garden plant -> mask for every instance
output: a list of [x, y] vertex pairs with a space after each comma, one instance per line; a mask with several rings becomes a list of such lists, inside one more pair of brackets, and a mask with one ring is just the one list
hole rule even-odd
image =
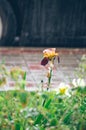
[[[53, 91], [55, 90], [50, 91], [50, 87], [52, 80], [52, 74], [55, 60], [58, 59], [58, 63], [59, 61], [59, 54], [57, 53], [55, 48], [51, 48], [49, 49], [45, 49], [43, 52], [43, 58], [40, 64], [44, 66], [48, 65], [47, 79], [47, 89], [45, 90], [41, 89], [41, 91], [34, 91], [30, 92], [26, 91], [25, 86], [26, 88], [26, 78], [27, 74], [26, 73], [22, 68], [18, 67], [14, 67], [9, 71], [8, 71], [3, 63], [1, 63], [0, 68], [0, 85], [1, 89], [3, 86], [3, 90], [0, 91], [0, 130], [86, 130], [86, 83], [85, 79], [86, 75], [86, 56], [84, 55], [81, 60], [81, 63], [80, 63], [76, 74], [78, 75], [76, 79], [73, 79], [73, 80], [70, 84], [62, 83], [61, 82], [59, 86], [56, 86], [57, 90]], [[14, 90], [7, 90], [6, 87], [8, 80], [7, 82], [8, 77], [12, 79], [15, 83]]]

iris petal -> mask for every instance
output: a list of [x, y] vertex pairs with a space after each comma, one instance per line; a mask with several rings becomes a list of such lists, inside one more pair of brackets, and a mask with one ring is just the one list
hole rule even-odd
[[58, 63], [60, 63], [60, 57], [58, 55]]
[[45, 66], [48, 62], [48, 57], [47, 59], [46, 57], [42, 59], [41, 64], [41, 65]]

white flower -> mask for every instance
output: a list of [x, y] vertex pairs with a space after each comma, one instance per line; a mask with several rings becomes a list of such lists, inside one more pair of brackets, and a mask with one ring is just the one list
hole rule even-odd
[[73, 79], [72, 83], [74, 87], [77, 87], [78, 86], [77, 83], [76, 79]]
[[65, 95], [70, 97], [71, 96], [69, 92], [70, 90], [70, 86], [69, 85], [64, 83], [63, 81], [62, 84], [61, 82], [58, 88], [57, 93], [58, 94]]
[[83, 81], [85, 80], [80, 78], [78, 79], [73, 79], [72, 83], [74, 87], [80, 87], [84, 88], [86, 85], [85, 81]]
[[83, 55], [81, 59], [82, 61], [86, 61], [86, 55]]

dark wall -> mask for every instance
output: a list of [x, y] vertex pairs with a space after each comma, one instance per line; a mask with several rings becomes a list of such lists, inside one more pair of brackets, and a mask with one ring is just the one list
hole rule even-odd
[[[26, 9], [28, 14], [28, 11], [26, 5], [26, 4], [28, 0], [7, 0], [11, 6], [13, 10], [16, 17], [17, 23], [18, 23], [17, 26], [18, 30], [17, 28], [17, 34], [21, 35], [23, 23], [24, 21], [25, 11]], [[26, 19], [26, 18], [25, 17], [25, 19]]]
[[[19, 17], [17, 16], [19, 20], [19, 24], [21, 29], [21, 38], [19, 45], [25, 46], [23, 45], [30, 46], [55, 46], [60, 47], [58, 46], [65, 47], [86, 47], [86, 0], [15, 0], [14, 4], [16, 8], [15, 14], [16, 13], [18, 9], [17, 7], [19, 7], [19, 13], [20, 13]], [[17, 5], [16, 7], [16, 2], [17, 4]]]

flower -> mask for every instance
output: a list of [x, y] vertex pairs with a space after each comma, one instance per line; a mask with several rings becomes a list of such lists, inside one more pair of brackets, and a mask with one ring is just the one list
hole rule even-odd
[[[58, 53], [54, 52], [56, 51], [56, 48], [47, 48], [49, 49], [45, 49], [43, 52], [44, 56], [43, 54], [43, 58], [41, 62], [41, 65], [45, 66], [47, 63], [49, 67], [48, 66], [47, 78], [48, 78], [47, 91], [49, 89], [51, 82], [53, 69], [54, 67], [54, 61], [56, 57], [57, 55], [58, 57]], [[58, 63], [59, 61], [59, 56], [58, 58]]]
[[64, 88], [59, 88], [60, 94], [65, 94], [67, 89], [66, 87], [62, 87]]
[[[55, 52], [56, 50], [56, 48], [48, 48], [50, 49], [45, 49], [43, 52], [44, 55], [42, 61], [41, 60], [41, 65], [45, 65], [44, 66], [49, 62], [47, 61], [51, 61], [53, 65], [56, 55], [57, 57], [58, 55], [59, 54]], [[58, 60], [59, 62], [59, 57]]]
[[55, 52], [56, 48], [49, 48], [51, 49], [46, 49], [43, 51], [44, 55], [44, 58], [47, 58], [51, 60], [51, 59], [56, 57], [56, 56], [59, 54]]
[[69, 92], [70, 88], [70, 86], [69, 85], [64, 83], [63, 81], [62, 84], [61, 82], [58, 88], [57, 93], [58, 94], [65, 95], [70, 97], [71, 96]]
[[86, 85], [85, 81], [83, 80], [85, 79], [80, 78], [78, 79], [73, 79], [72, 83], [74, 87], [79, 87], [84, 88]]

